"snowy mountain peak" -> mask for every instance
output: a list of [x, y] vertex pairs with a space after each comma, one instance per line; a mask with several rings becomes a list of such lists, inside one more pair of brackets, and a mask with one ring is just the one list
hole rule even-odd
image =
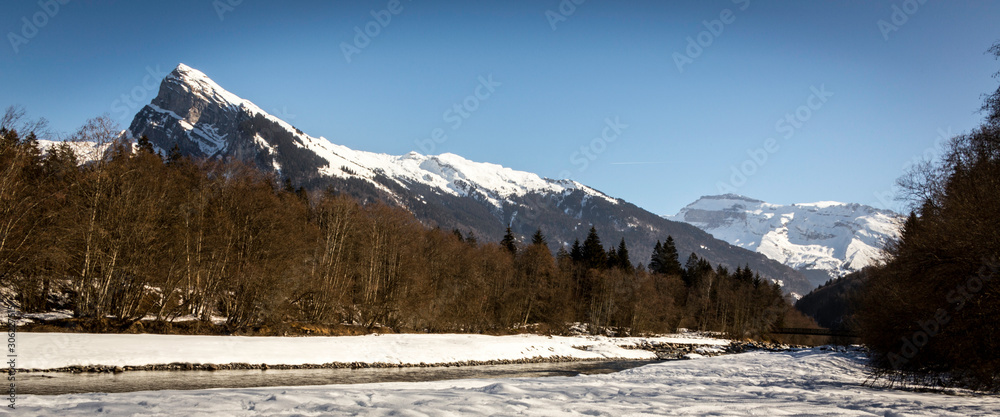
[[818, 285], [833, 277], [837, 277], [875, 263], [880, 257], [881, 249], [887, 241], [897, 238], [902, 219], [897, 213], [858, 204], [824, 201], [804, 204], [778, 205], [731, 194], [717, 196], [706, 196], [685, 207], [676, 215], [666, 218], [691, 224], [730, 244], [758, 252], [806, 274], [814, 285]]
[[[253, 103], [227, 91], [202, 72], [181, 63], [162, 82], [159, 95], [138, 113], [129, 130], [133, 138], [145, 135], [162, 150], [177, 146], [186, 154], [207, 157], [236, 157], [245, 159], [249, 156], [262, 166], [289, 176], [308, 177], [317, 173], [321, 176], [341, 178], [355, 178], [367, 181], [391, 195], [391, 188], [376, 178], [386, 179], [405, 189], [415, 183], [428, 186], [440, 192], [458, 196], [472, 196], [484, 200], [497, 209], [511, 202], [509, 197], [535, 193], [561, 194], [575, 189], [617, 205], [617, 200], [576, 182], [546, 179], [532, 173], [514, 170], [497, 164], [471, 161], [452, 152], [429, 157], [413, 151], [401, 156], [358, 151], [307, 135], [286, 122], [269, 114]], [[307, 168], [315, 172], [288, 172], [292, 167]]]

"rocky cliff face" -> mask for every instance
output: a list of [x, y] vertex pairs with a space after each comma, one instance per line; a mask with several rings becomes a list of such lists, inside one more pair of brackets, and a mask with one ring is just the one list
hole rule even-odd
[[240, 123], [249, 118], [252, 110], [237, 97], [220, 93], [222, 89], [201, 73], [181, 64], [162, 81], [158, 95], [137, 114], [129, 129], [136, 137], [145, 135], [160, 148], [168, 149], [177, 144], [183, 154], [205, 157], [216, 157], [224, 154], [232, 148], [232, 140], [240, 136], [238, 130]]
[[414, 152], [398, 156], [359, 151], [335, 144], [323, 138], [312, 137], [262, 110], [256, 105], [225, 90], [202, 73], [182, 64], [163, 80], [158, 96], [137, 114], [128, 131], [135, 139], [145, 134], [160, 150], [167, 151], [176, 146], [184, 155], [211, 158], [233, 158], [249, 162], [309, 188], [332, 188], [363, 201], [380, 200], [404, 207], [427, 225], [475, 233], [481, 241], [499, 241], [508, 225], [523, 238], [541, 228], [553, 248], [570, 245], [576, 239], [583, 240], [591, 225], [595, 226], [607, 245], [617, 244], [622, 237], [626, 240], [635, 263], [647, 263], [655, 241], [673, 236], [683, 261], [691, 253], [732, 269], [747, 264], [765, 276], [784, 285], [786, 291], [804, 294], [812, 288], [802, 274], [762, 255], [730, 245], [688, 224], [666, 220], [652, 213], [574, 181], [543, 178], [533, 173], [517, 171], [495, 164], [470, 161], [455, 154], [424, 155]]

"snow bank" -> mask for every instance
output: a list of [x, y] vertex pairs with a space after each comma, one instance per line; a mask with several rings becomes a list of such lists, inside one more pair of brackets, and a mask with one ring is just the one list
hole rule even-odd
[[634, 347], [642, 342], [711, 345], [729, 344], [727, 340], [678, 337], [646, 338], [569, 337], [550, 337], [535, 335], [494, 336], [461, 334], [400, 334], [332, 337], [265, 337], [53, 333], [18, 333], [18, 351], [29, 352], [19, 358], [18, 367], [24, 369], [52, 369], [76, 365], [135, 366], [181, 362], [210, 364], [244, 363], [276, 365], [323, 364], [327, 363], [442, 364], [471, 361], [482, 362], [494, 360], [521, 360], [539, 358], [607, 359], [655, 359], [655, 354], [648, 351], [624, 348], [620, 346]]
[[994, 396], [948, 395], [864, 388], [863, 358], [859, 354], [812, 350], [784, 353], [752, 353], [682, 361], [663, 362], [613, 374], [589, 376], [491, 380], [471, 380], [306, 387], [285, 387], [183, 391], [152, 391], [115, 394], [82, 394], [55, 396], [26, 396], [18, 399], [19, 412], [29, 415], [50, 415], [67, 416], [100, 414], [157, 416], [354, 415], [390, 416], [513, 415], [547, 416], [592, 415], [702, 415], [733, 416], [756, 415], [945, 416], [998, 415], [1000, 400]]

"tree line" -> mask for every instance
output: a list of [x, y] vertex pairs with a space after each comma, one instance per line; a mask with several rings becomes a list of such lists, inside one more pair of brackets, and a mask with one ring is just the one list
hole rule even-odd
[[106, 118], [92, 119], [73, 136], [75, 140], [40, 150], [33, 125], [10, 109], [0, 128], [0, 286], [10, 289], [25, 312], [42, 311], [62, 303], [81, 321], [125, 327], [145, 318], [161, 322], [191, 314], [205, 321], [224, 316], [226, 332], [260, 332], [292, 325], [387, 327], [398, 330], [441, 332], [505, 332], [519, 329], [561, 331], [571, 322], [588, 323], [593, 331], [669, 332], [679, 327], [727, 332], [739, 336], [760, 336], [781, 323], [790, 309], [779, 287], [742, 266], [731, 272], [691, 254], [682, 266], [671, 237], [657, 244], [648, 264], [634, 263], [624, 239], [606, 248], [593, 228], [583, 241], [553, 252], [541, 229], [523, 243], [509, 231], [501, 242], [480, 242], [471, 233], [427, 227], [404, 210], [376, 202], [362, 204], [334, 190], [307, 190], [236, 161], [193, 160], [174, 151], [160, 156], [148, 140], [122, 141], [115, 126]]
[[[898, 181], [905, 198], [913, 204], [913, 209], [903, 226], [900, 239], [888, 247], [886, 263], [870, 271], [868, 281], [863, 288], [856, 314], [864, 341], [873, 351], [874, 376], [889, 383], [956, 384], [992, 391], [1000, 390], [1000, 93], [999, 89], [986, 98], [983, 108], [987, 115], [983, 124], [969, 133], [952, 138], [939, 159], [918, 165]], [[1000, 43], [989, 51], [1000, 58]]]

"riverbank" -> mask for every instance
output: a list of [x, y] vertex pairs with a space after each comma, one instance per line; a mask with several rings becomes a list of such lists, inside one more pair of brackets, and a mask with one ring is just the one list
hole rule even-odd
[[495, 336], [464, 334], [401, 334], [325, 337], [186, 336], [178, 335], [55, 333], [17, 333], [17, 344], [20, 355], [17, 362], [19, 372], [121, 372], [135, 370], [313, 369], [318, 368], [381, 368], [489, 365], [606, 360], [653, 360], [666, 358], [662, 352], [669, 349], [689, 355], [722, 353], [730, 344], [729, 340], [685, 334], [654, 337], [554, 336], [530, 335]]

